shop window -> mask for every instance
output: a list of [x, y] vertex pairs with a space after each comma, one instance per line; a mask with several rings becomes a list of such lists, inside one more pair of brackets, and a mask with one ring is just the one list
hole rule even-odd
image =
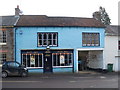
[[100, 46], [100, 37], [99, 33], [82, 33], [82, 46]]
[[73, 53], [53, 53], [52, 55], [53, 67], [60, 67], [58, 66], [63, 67], [61, 66], [65, 67], [63, 66], [68, 66], [72, 67], [73, 65]]
[[26, 66], [27, 67], [43, 67], [43, 54], [29, 54], [25, 53], [27, 54], [22, 54], [22, 64]]
[[57, 46], [58, 44], [58, 33], [38, 33], [38, 46]]
[[6, 57], [7, 59], [6, 54], [7, 53], [2, 53], [0, 56], [0, 63], [4, 62], [5, 60], [6, 62]]
[[7, 39], [6, 38], [6, 31], [5, 30], [3, 31], [4, 30], [0, 30], [0, 43], [6, 43]]

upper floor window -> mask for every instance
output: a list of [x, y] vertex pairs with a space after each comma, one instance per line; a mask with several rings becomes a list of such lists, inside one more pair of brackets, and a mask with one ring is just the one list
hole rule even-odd
[[120, 51], [120, 41], [118, 41], [118, 48]]
[[100, 46], [100, 34], [98, 33], [82, 33], [82, 46]]
[[6, 43], [7, 39], [6, 38], [6, 31], [4, 30], [0, 30], [0, 43]]
[[52, 32], [54, 33], [38, 33], [38, 46], [49, 46], [47, 45], [52, 46], [57, 46], [58, 44], [58, 33]]

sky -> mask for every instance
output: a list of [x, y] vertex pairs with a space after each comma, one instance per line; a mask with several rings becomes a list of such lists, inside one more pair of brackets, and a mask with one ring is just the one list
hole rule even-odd
[[65, 17], [63, 16], [70, 17], [83, 17], [92, 18], [92, 16], [93, 12], [98, 11], [99, 11], [99, 7], [101, 6], [105, 9], [109, 16], [111, 20], [111, 25], [118, 25], [118, 4], [119, 0], [0, 0], [0, 16], [9, 15], [14, 15], [15, 13], [15, 8], [16, 8], [18, 4], [21, 10], [22, 10], [24, 15], [39, 15], [56, 16], [60, 16]]

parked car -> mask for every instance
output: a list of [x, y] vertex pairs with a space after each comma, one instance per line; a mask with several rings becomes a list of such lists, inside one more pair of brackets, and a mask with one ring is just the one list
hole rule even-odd
[[24, 67], [26, 66], [24, 66], [19, 63], [15, 61], [7, 61], [3, 63], [2, 66], [2, 77], [4, 78], [8, 76], [16, 76], [16, 75], [24, 77], [28, 75], [28, 70]]

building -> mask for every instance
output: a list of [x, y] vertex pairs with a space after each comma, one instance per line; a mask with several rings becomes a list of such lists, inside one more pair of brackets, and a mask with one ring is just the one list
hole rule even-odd
[[1, 21], [0, 28], [0, 62], [1, 64], [3, 60], [4, 61], [14, 60], [14, 33], [13, 29], [14, 31], [14, 26], [17, 22], [18, 18], [17, 16], [0, 16], [0, 23]]
[[104, 25], [102, 24], [98, 21], [92, 18], [87, 18], [67, 17], [50, 17], [43, 15], [21, 15], [16, 25], [15, 34], [15, 46], [16, 44], [15, 51], [15, 55], [16, 59], [15, 60], [26, 66], [29, 70], [29, 72], [45, 72], [43, 73], [50, 72], [78, 72], [79, 67], [78, 66], [78, 61], [87, 62], [86, 65], [91, 68], [103, 68], [103, 62], [104, 62], [103, 58], [104, 42]]
[[113, 71], [120, 71], [120, 65], [119, 67], [120, 63], [120, 45], [119, 32], [118, 31], [119, 29], [117, 25], [116, 26], [114, 25], [109, 25], [106, 27], [105, 38], [105, 42], [104, 57], [104, 62], [105, 60], [104, 64], [104, 68], [107, 69], [107, 65], [109, 64], [113, 64]]

